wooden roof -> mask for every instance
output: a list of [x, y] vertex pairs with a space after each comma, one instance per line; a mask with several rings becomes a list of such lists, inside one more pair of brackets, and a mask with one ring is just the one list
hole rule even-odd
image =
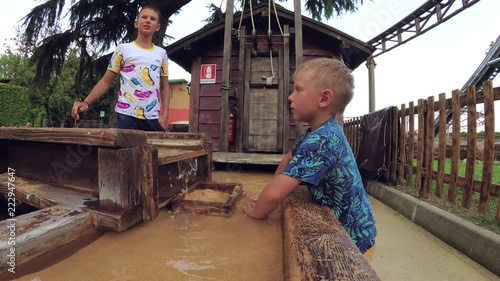
[[[303, 26], [304, 42], [311, 38], [321, 38], [321, 42], [328, 46], [341, 46], [342, 53], [341, 55], [351, 69], [355, 69], [367, 59], [372, 54], [375, 49], [368, 44], [332, 27], [315, 20], [302, 16]], [[169, 58], [175, 62], [187, 71], [191, 73], [191, 64], [194, 59], [208, 51], [207, 46], [214, 46], [214, 42], [218, 42], [223, 43], [225, 23], [222, 21], [203, 28], [177, 41], [166, 48]], [[266, 4], [260, 4], [253, 8], [253, 16], [255, 25], [260, 27], [260, 30], [267, 30], [268, 26], [268, 12]], [[288, 24], [292, 29], [294, 26], [294, 13], [276, 4], [276, 9], [281, 26]], [[252, 26], [251, 21], [250, 12], [246, 10], [243, 15], [242, 24], [248, 28]], [[241, 16], [240, 12], [235, 14], [233, 21], [233, 28], [238, 29]], [[275, 14], [272, 8], [271, 20], [274, 31], [277, 27]]]

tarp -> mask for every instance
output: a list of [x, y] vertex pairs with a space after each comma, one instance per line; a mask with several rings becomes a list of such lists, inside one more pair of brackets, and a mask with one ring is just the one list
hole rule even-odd
[[361, 137], [357, 158], [357, 164], [364, 181], [368, 179], [375, 180], [389, 181], [389, 179], [385, 177], [385, 172], [387, 171], [390, 159], [392, 136], [394, 114], [397, 107], [392, 106], [364, 115], [362, 118], [360, 123]]

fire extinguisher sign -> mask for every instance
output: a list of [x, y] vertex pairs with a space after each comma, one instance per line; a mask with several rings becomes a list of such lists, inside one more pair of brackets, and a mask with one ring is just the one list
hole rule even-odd
[[200, 74], [200, 84], [214, 84], [216, 81], [216, 64], [203, 64], [201, 65]]

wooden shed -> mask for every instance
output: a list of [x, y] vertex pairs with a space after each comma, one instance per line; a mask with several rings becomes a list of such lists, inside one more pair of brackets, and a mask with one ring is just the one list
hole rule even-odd
[[[170, 59], [175, 62], [191, 74], [189, 132], [206, 133], [212, 138], [214, 151], [249, 153], [269, 153], [280, 154], [288, 152], [297, 137], [295, 123], [290, 114], [288, 96], [293, 90], [293, 77], [296, 61], [296, 37], [301, 41], [298, 46], [303, 49], [301, 57], [304, 61], [315, 57], [334, 57], [343, 59], [351, 69], [355, 69], [373, 53], [373, 47], [332, 27], [306, 17], [301, 17], [300, 34], [294, 27], [294, 13], [277, 5], [275, 14], [274, 7], [261, 4], [248, 11], [234, 14], [231, 33], [224, 22], [213, 24], [181, 39], [166, 48]], [[223, 65], [227, 65], [227, 69], [223, 72]]]

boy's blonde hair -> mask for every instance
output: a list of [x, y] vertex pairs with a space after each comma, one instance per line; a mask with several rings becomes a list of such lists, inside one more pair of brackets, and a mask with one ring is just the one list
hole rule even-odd
[[310, 79], [314, 82], [317, 87], [322, 88], [329, 89], [333, 92], [332, 113], [335, 115], [343, 114], [346, 107], [350, 102], [353, 96], [354, 83], [354, 79], [349, 68], [344, 63], [344, 62], [336, 58], [328, 58], [324, 57], [322, 58], [317, 58], [308, 60], [301, 64], [296, 70], [294, 76], [301, 70], [308, 71]]

